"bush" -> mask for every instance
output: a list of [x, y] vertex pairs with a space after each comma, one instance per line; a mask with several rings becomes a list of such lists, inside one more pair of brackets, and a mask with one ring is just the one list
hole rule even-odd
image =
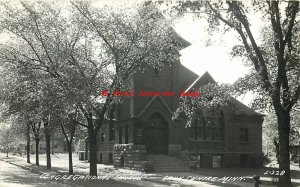
[[146, 161], [142, 163], [144, 164], [143, 165], [142, 168], [145, 173], [153, 173], [154, 171], [154, 167], [152, 162], [150, 161]]
[[291, 161], [293, 161], [295, 163], [299, 163], [299, 155], [292, 154], [291, 157]]
[[197, 165], [195, 164], [193, 164], [189, 166], [190, 170], [197, 170]]
[[185, 152], [181, 152], [180, 156], [178, 157], [185, 163], [183, 164], [188, 165], [189, 163], [190, 158], [188, 153]]
[[270, 163], [271, 161], [269, 157], [265, 154], [263, 154], [262, 158], [262, 162], [264, 166]]

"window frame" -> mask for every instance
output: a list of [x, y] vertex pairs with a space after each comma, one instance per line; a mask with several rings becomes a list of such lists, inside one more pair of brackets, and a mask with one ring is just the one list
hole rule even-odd
[[100, 134], [100, 142], [104, 142], [105, 140], [105, 133], [101, 131]]
[[[212, 168], [222, 168], [223, 155], [219, 154], [216, 154], [212, 155]], [[218, 161], [220, 161], [218, 166], [220, 167], [218, 167], [213, 163], [217, 163], [217, 160], [214, 160], [215, 157], [220, 157], [220, 160]]]
[[[249, 142], [249, 129], [245, 127], [241, 127], [239, 130], [239, 141], [242, 142]], [[246, 134], [243, 134], [244, 133]]]
[[125, 133], [124, 134], [125, 138], [124, 143], [127, 144], [129, 143], [129, 127], [127, 126], [125, 126]]
[[119, 130], [118, 134], [119, 138], [118, 136], [119, 140], [119, 144], [122, 144], [123, 142], [123, 133], [122, 132], [123, 128], [121, 127], [118, 128]]
[[[190, 131], [190, 137], [191, 137], [195, 140], [215, 141], [223, 141], [224, 139], [224, 125], [223, 118], [221, 117], [197, 117], [192, 123]], [[219, 120], [219, 124], [217, 127], [216, 124], [216, 120]], [[219, 136], [217, 136], [217, 132], [219, 132]], [[211, 124], [209, 126], [209, 120]]]
[[109, 141], [115, 141], [115, 123], [112, 119], [110, 122], [109, 120]]

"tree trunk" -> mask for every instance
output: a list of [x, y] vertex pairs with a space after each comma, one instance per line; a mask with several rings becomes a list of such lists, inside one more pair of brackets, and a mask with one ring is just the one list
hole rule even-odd
[[53, 156], [54, 154], [54, 132], [52, 135], [52, 139], [51, 150]]
[[35, 139], [36, 143], [36, 165], [39, 166], [39, 143], [40, 139], [37, 138]]
[[7, 147], [6, 151], [7, 153], [6, 157], [8, 157], [9, 152], [9, 148]]
[[97, 133], [94, 132], [94, 130], [90, 130], [89, 128], [88, 132], [89, 138], [89, 151], [90, 155], [89, 153], [90, 169], [90, 175], [93, 176], [97, 176]]
[[51, 135], [49, 127], [49, 119], [47, 118], [44, 122], [45, 135], [46, 147], [46, 160], [47, 164], [46, 168], [49, 169], [51, 169]]
[[85, 140], [85, 160], [89, 160], [88, 156], [88, 152], [89, 146], [88, 140]]
[[279, 152], [279, 144], [277, 140], [276, 139], [275, 137], [273, 140], [273, 142], [275, 147], [276, 153], [276, 157], [278, 165], [280, 161], [279, 160], [280, 153]]
[[67, 142], [69, 157], [69, 175], [73, 175], [73, 169], [72, 154], [72, 142], [70, 141], [71, 142]]
[[63, 125], [64, 124], [60, 124], [61, 128], [66, 140], [68, 152], [69, 154], [69, 175], [73, 175], [73, 168], [72, 153], [72, 144], [75, 131], [75, 126], [72, 126], [72, 129], [70, 133], [70, 138], [68, 138], [68, 136]]
[[30, 125], [27, 125], [27, 133], [26, 131], [27, 141], [26, 149], [27, 155], [27, 163], [30, 163]]
[[51, 169], [51, 150], [50, 145], [51, 141], [51, 137], [48, 127], [44, 127], [46, 128], [45, 131], [46, 148], [46, 155], [47, 165], [47, 169]]
[[298, 158], [299, 167], [300, 169], [300, 141], [299, 139], [298, 146], [298, 154], [296, 156], [297, 160]]
[[283, 187], [290, 187], [292, 186], [291, 182], [290, 173], [290, 160], [289, 145], [290, 125], [290, 113], [287, 111], [282, 111], [284, 110], [279, 111], [277, 110], [278, 129], [279, 133], [279, 153], [280, 151], [279, 160], [279, 168], [280, 172], [285, 170], [285, 172], [281, 177], [280, 175], [278, 186]]

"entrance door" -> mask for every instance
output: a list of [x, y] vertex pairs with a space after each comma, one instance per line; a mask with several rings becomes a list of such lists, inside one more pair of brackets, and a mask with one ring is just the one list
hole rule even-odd
[[146, 137], [145, 135], [146, 141], [146, 148], [148, 153], [151, 154], [167, 154], [167, 144], [166, 133], [164, 128], [147, 128], [146, 131]]
[[161, 115], [156, 113], [150, 119], [145, 129], [145, 141], [146, 147], [148, 154], [167, 154], [168, 152], [168, 126], [167, 124]]

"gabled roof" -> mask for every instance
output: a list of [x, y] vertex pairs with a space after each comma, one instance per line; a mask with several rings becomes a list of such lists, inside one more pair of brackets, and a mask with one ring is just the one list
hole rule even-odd
[[191, 45], [191, 43], [182, 38], [174, 29], [173, 27], [170, 27], [170, 32], [173, 40], [177, 42], [180, 46], [179, 50], [183, 49]]
[[[231, 103], [235, 110], [234, 114], [236, 115], [257, 116], [264, 116], [263, 114], [259, 113], [247, 106], [242, 103], [236, 99], [232, 97], [231, 96], [229, 102]], [[186, 92], [190, 91], [193, 88], [199, 88], [199, 87], [208, 83], [217, 83], [209, 73], [207, 70], [203, 75], [198, 77], [195, 81], [191, 83], [187, 89], [184, 91]]]
[[155, 96], [151, 98], [151, 99], [140, 112], [137, 116], [131, 116], [134, 118], [138, 118], [142, 116], [151, 105], [153, 102], [154, 104], [154, 101], [158, 99], [159, 100], [161, 101], [163, 105], [169, 113], [171, 115], [173, 115], [173, 112], [162, 97], [160, 96]]
[[232, 97], [231, 97], [229, 101], [232, 105], [234, 109], [235, 112], [234, 113], [235, 115], [239, 115], [243, 116], [241, 115], [250, 116], [264, 116], [264, 114], [259, 113], [242, 103], [236, 99]]
[[216, 83], [216, 82], [213, 78], [209, 73], [207, 70], [203, 75], [198, 77], [185, 91], [186, 92], [190, 91], [193, 87], [201, 87], [199, 86], [204, 85], [208, 83]]

